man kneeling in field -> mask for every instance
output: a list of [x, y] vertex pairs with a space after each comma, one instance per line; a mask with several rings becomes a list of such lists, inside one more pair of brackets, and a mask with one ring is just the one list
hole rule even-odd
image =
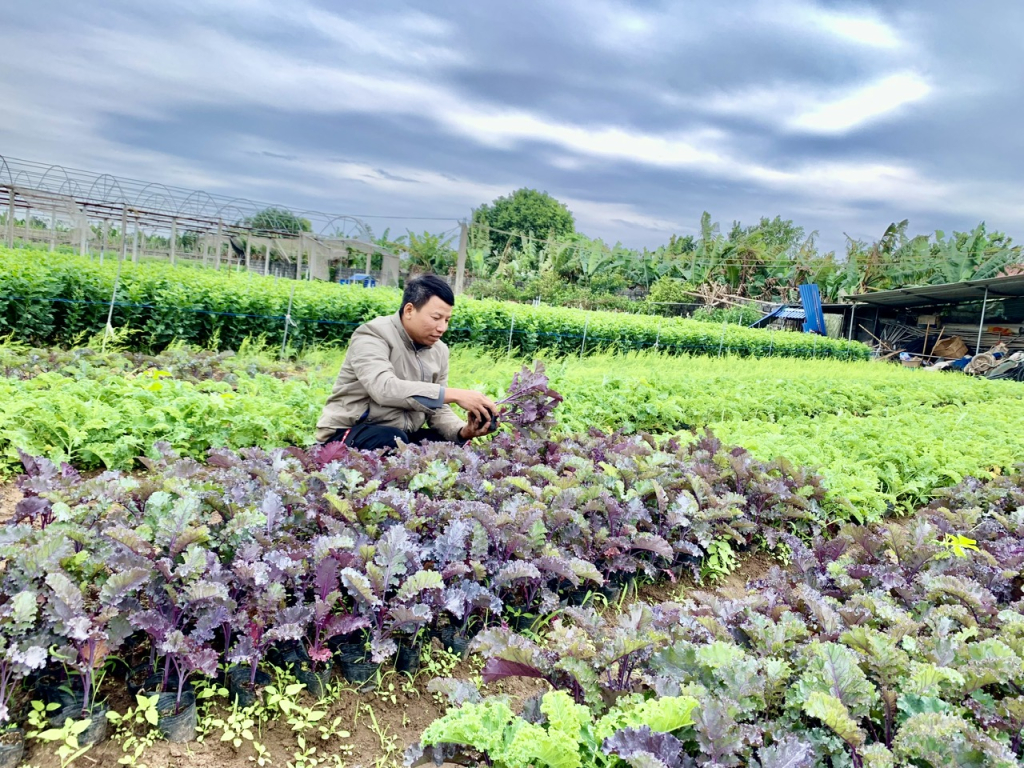
[[[438, 277], [426, 274], [406, 284], [399, 313], [377, 318], [359, 327], [354, 333], [338, 377], [317, 424], [316, 440], [322, 443], [338, 441], [359, 449], [395, 448], [398, 442], [448, 441], [461, 443], [489, 432], [498, 409], [492, 400], [478, 392], [448, 387], [449, 349], [440, 339], [447, 329], [456, 300], [450, 286]], [[469, 423], [462, 421], [449, 406], [449, 402], [461, 406], [469, 415]]]

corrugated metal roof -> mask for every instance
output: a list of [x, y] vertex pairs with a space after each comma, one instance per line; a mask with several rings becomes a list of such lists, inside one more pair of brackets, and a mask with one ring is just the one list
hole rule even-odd
[[788, 307], [784, 309], [776, 317], [780, 319], [791, 319], [806, 320], [806, 315], [804, 308], [792, 307]]
[[913, 287], [848, 296], [847, 301], [857, 302], [890, 307], [922, 307], [940, 304], [951, 304], [983, 300], [987, 289], [989, 299], [1024, 297], [1024, 274], [1004, 277], [928, 286]]

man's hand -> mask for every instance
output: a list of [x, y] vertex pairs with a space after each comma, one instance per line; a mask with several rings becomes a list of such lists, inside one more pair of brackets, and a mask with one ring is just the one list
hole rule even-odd
[[476, 391], [450, 388], [445, 388], [445, 403], [455, 403], [464, 409], [469, 417], [469, 424], [462, 431], [461, 435], [463, 439], [487, 434], [490, 430], [490, 422], [498, 413], [498, 407], [490, 398]]
[[459, 432], [460, 439], [467, 440], [488, 434], [492, 431], [492, 420], [490, 416], [481, 423], [474, 414], [469, 414], [469, 423]]

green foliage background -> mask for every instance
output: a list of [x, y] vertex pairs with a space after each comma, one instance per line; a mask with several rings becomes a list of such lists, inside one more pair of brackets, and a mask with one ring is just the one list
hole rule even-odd
[[[294, 346], [344, 343], [360, 323], [398, 310], [398, 291], [318, 282], [284, 281], [257, 275], [154, 263], [122, 263], [118, 277], [118, 264], [78, 256], [0, 249], [0, 332], [31, 343], [66, 344], [104, 330], [115, 280], [119, 279], [112, 326], [130, 329], [135, 347], [156, 351], [177, 340], [208, 347], [236, 349], [248, 338], [281, 339], [290, 303], [289, 339]], [[815, 358], [866, 359], [870, 351], [864, 344], [809, 335], [724, 327], [689, 320], [528, 305], [459, 298], [446, 340], [450, 345], [468, 344], [526, 354], [576, 355], [608, 350], [627, 352], [654, 348], [673, 353]]]
[[575, 233], [575, 223], [573, 215], [565, 205], [546, 193], [526, 188], [521, 188], [506, 196], [497, 198], [490, 204], [485, 204], [476, 209], [473, 216], [474, 223], [480, 224], [497, 231], [489, 234], [490, 241], [496, 250], [500, 252], [508, 247], [520, 247], [517, 238], [505, 233], [511, 233], [544, 239], [550, 237], [564, 238]]

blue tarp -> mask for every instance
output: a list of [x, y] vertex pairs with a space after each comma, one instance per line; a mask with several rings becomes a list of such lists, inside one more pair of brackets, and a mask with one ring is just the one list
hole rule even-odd
[[344, 284], [348, 285], [361, 284], [365, 287], [376, 287], [376, 281], [372, 276], [362, 273], [356, 273], [351, 276], [352, 277], [340, 279], [338, 284]]
[[804, 332], [818, 333], [820, 335], [826, 335], [826, 330], [819, 288], [816, 284], [807, 284], [799, 286], [799, 291], [806, 317], [806, 321], [803, 326]]
[[786, 305], [781, 305], [749, 326], [751, 328], [763, 328], [773, 319], [780, 316], [783, 311], [787, 309]]

